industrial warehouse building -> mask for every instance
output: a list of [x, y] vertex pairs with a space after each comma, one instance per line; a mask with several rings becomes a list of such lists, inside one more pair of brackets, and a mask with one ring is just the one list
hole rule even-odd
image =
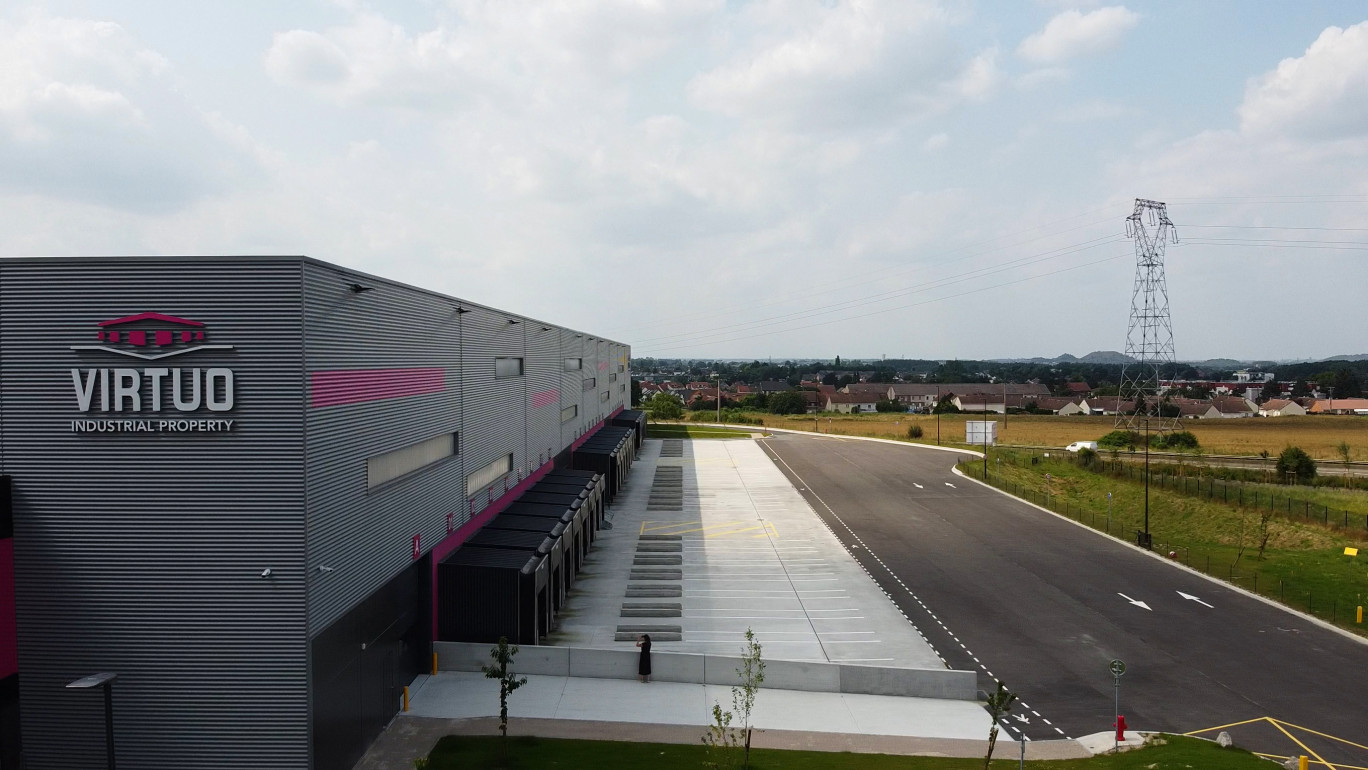
[[[439, 566], [484, 524], [537, 484], [537, 503], [518, 503], [532, 515], [558, 504], [590, 510], [609, 473], [570, 475], [570, 452], [595, 446], [615, 472], [628, 457], [616, 428], [603, 427], [630, 402], [627, 345], [302, 257], [12, 259], [0, 261], [0, 642], [0, 767], [13, 768], [21, 742], [25, 769], [105, 766], [105, 708], [99, 692], [65, 688], [90, 673], [114, 672], [112, 713], [119, 766], [142, 768], [349, 768], [398, 709], [400, 689], [427, 666], [441, 611], [466, 584], [455, 559], [439, 585]], [[546, 523], [566, 539], [554, 562], [582, 557], [570, 551], [574, 521]], [[508, 516], [512, 530], [536, 518]], [[531, 541], [511, 533], [497, 543]]]

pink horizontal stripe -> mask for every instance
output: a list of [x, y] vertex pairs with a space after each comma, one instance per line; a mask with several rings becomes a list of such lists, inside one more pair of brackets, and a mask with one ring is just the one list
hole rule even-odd
[[535, 409], [544, 407], [553, 404], [558, 404], [560, 399], [560, 391], [556, 389], [533, 393], [531, 397], [531, 407]]
[[445, 370], [440, 368], [416, 368], [408, 369], [340, 370], [318, 371], [311, 373], [311, 406], [316, 408], [441, 392], [445, 389]]

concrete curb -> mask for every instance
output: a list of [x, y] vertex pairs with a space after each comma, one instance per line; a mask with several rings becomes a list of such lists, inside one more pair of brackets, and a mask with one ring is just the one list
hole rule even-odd
[[[977, 672], [946, 669], [898, 668], [810, 661], [765, 660], [765, 689], [877, 695], [972, 701], [977, 699]], [[520, 647], [516, 670], [521, 674], [608, 679], [635, 679], [639, 655], [637, 651], [536, 645]], [[656, 651], [651, 656], [654, 680], [696, 684], [734, 685], [740, 683], [736, 670], [741, 664], [740, 657]], [[489, 659], [489, 643], [434, 642], [433, 647], [441, 671], [477, 672]]]
[[1186, 571], [1207, 581], [1298, 617], [1322, 628], [1339, 634], [1368, 647], [1368, 639], [1249, 590], [1198, 570], [1127, 541], [1113, 536], [1022, 498], [1016, 496], [965, 474], [956, 467], [951, 471], [960, 477], [1067, 522], [1159, 561], [1171, 567]]

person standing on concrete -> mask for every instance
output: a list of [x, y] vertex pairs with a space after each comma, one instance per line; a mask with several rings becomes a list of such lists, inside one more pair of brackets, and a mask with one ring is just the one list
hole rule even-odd
[[651, 641], [649, 634], [643, 634], [638, 637], [636, 646], [641, 649], [638, 671], [639, 680], [643, 683], [648, 683], [651, 675], [651, 661], [650, 657]]

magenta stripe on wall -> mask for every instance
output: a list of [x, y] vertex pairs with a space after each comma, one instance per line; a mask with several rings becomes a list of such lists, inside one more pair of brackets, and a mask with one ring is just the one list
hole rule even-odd
[[441, 392], [445, 389], [445, 370], [441, 368], [412, 368], [404, 369], [340, 370], [318, 371], [311, 373], [311, 406], [316, 408]]
[[17, 672], [17, 641], [14, 590], [13, 551], [13, 538], [0, 539], [0, 680]]
[[531, 407], [535, 409], [544, 407], [553, 404], [558, 404], [560, 399], [560, 391], [557, 389], [553, 389], [534, 393], [531, 396]]

